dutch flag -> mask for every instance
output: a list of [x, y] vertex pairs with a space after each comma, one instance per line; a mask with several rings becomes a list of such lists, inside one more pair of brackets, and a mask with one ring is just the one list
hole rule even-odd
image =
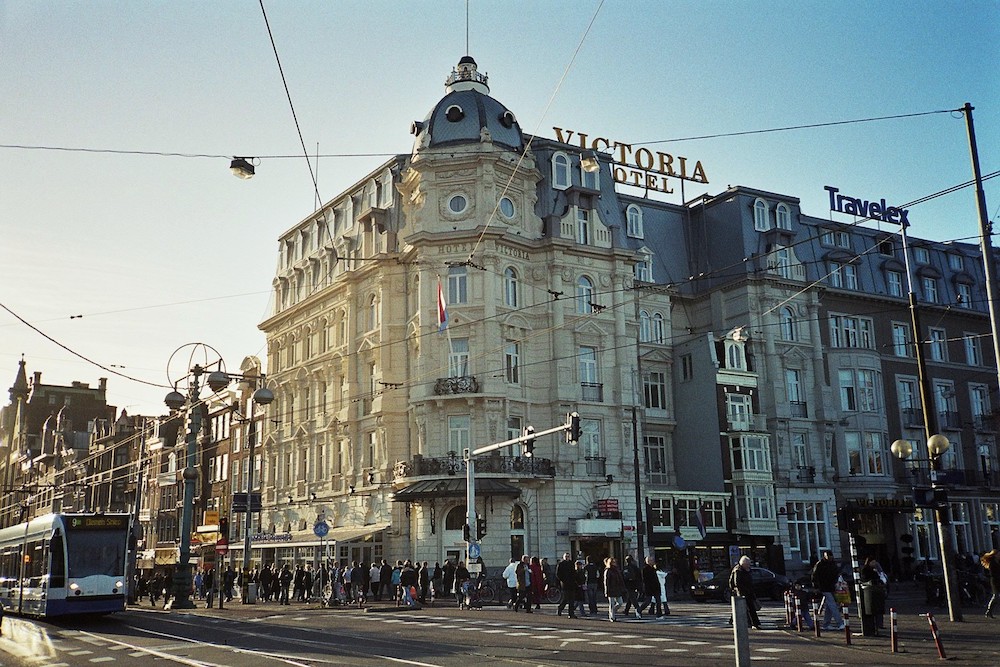
[[446, 329], [448, 322], [447, 306], [440, 277], [438, 275], [437, 286], [437, 300], [438, 322], [438, 329], [439, 333], [444, 331]]

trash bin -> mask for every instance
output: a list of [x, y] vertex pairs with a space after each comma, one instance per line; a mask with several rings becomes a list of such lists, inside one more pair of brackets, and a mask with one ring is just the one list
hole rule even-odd
[[884, 615], [884, 609], [886, 593], [884, 588], [873, 583], [862, 583], [861, 592], [862, 597], [860, 610], [862, 623], [862, 632], [864, 636], [877, 636], [877, 626], [881, 624], [881, 620]]
[[257, 583], [251, 582], [246, 586], [247, 594], [245, 602], [247, 604], [255, 604], [257, 597]]

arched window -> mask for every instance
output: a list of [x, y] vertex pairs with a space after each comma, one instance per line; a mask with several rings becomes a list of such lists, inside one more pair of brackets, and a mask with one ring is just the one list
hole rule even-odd
[[640, 342], [650, 342], [651, 338], [651, 319], [649, 313], [644, 310], [640, 310]]
[[783, 203], [779, 203], [776, 208], [776, 226], [781, 229], [791, 230], [791, 211], [787, 204]]
[[369, 300], [367, 318], [368, 331], [373, 330], [377, 328], [379, 324], [379, 307], [377, 295], [372, 295]]
[[599, 170], [591, 171], [587, 171], [583, 166], [583, 162], [581, 159], [580, 170], [581, 182], [584, 188], [595, 190], [599, 190]]
[[511, 267], [507, 267], [504, 272], [503, 287], [504, 294], [503, 295], [505, 305], [512, 308], [518, 307], [519, 303], [519, 290], [518, 275], [515, 269]]
[[661, 344], [665, 343], [664, 334], [664, 320], [662, 314], [658, 313], [655, 313], [652, 319], [651, 338], [650, 342]]
[[780, 332], [782, 340], [791, 341], [796, 340], [796, 328], [794, 316], [794, 312], [791, 307], [785, 307], [780, 310]]
[[593, 312], [593, 307], [594, 289], [593, 284], [589, 278], [585, 276], [581, 276], [578, 280], [576, 294], [576, 312], [582, 314], [588, 314]]
[[557, 189], [567, 189], [570, 185], [570, 164], [568, 156], [563, 153], [555, 153], [553, 157], [552, 168], [552, 175], [553, 187]]
[[462, 530], [467, 521], [467, 513], [465, 505], [460, 505], [451, 509], [446, 516], [445, 521], [445, 530]]
[[744, 366], [743, 359], [743, 348], [741, 344], [734, 341], [726, 341], [726, 351], [727, 357], [726, 368], [733, 370], [743, 370]]
[[642, 211], [637, 205], [629, 205], [626, 210], [627, 224], [627, 236], [635, 238], [643, 238], [643, 228]]
[[768, 210], [767, 204], [761, 199], [757, 199], [754, 204], [753, 208], [754, 218], [754, 229], [757, 231], [766, 231], [769, 229]]

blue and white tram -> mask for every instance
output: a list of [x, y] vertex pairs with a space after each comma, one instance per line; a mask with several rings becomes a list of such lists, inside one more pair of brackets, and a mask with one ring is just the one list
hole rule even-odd
[[5, 612], [38, 617], [47, 617], [82, 614], [99, 614], [123, 611], [126, 604], [126, 555], [130, 523], [130, 514], [50, 514], [33, 519], [26, 523], [0, 530], [0, 604]]

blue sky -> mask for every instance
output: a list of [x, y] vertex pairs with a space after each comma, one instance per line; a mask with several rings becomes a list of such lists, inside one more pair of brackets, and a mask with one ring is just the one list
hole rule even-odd
[[[0, 302], [69, 348], [120, 372], [156, 384], [167, 384], [167, 360], [176, 347], [197, 340], [218, 348], [232, 371], [246, 355], [264, 355], [264, 339], [256, 326], [267, 316], [279, 234], [314, 211], [313, 188], [304, 158], [263, 159], [253, 180], [241, 181], [229, 175], [227, 155], [301, 155], [301, 149], [259, 5], [254, 1], [183, 2], [0, 2], [0, 144], [224, 156], [196, 158], [0, 148]], [[490, 78], [491, 94], [513, 111], [527, 131], [554, 138], [554, 125], [634, 143], [952, 109], [973, 103], [983, 173], [1000, 170], [1000, 2], [809, 2], [633, 2], [614, 0], [476, 2], [470, 2], [469, 51]], [[443, 81], [466, 48], [466, 2], [284, 2], [264, 1], [306, 146], [325, 155], [408, 153], [410, 121], [422, 118], [444, 93]], [[957, 113], [849, 125], [658, 144], [657, 149], [702, 160], [710, 182], [703, 190], [687, 187], [687, 197], [741, 185], [798, 196], [807, 215], [829, 217], [825, 184], [863, 198], [902, 204], [972, 179], [965, 122]], [[50, 383], [91, 382], [109, 373], [82, 361], [0, 310], [0, 389], [13, 379], [20, 355]], [[968, 188], [911, 209], [912, 235], [936, 240], [975, 239], [978, 231], [974, 193]], [[323, 157], [317, 165], [320, 195], [326, 201], [361, 178], [384, 157]], [[132, 413], [159, 414], [165, 390], [111, 375], [108, 400]], [[1000, 214], [999, 177], [985, 185], [990, 219]]]

